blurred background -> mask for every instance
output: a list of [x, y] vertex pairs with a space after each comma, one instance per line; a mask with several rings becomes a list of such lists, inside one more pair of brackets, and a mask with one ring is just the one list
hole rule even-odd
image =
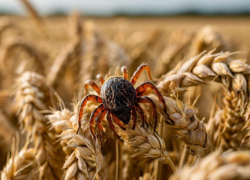
[[[105, 0], [107, 1], [95, 0], [91, 1], [85, 0], [73, 0], [69, 1], [65, 0], [52, 0], [54, 1], [46, 0], [41, 1], [37, 0], [30, 0], [30, 1], [41, 15], [68, 14], [73, 10], [77, 10], [86, 15], [103, 16], [126, 15], [168, 15], [191, 14], [249, 14], [250, 10], [250, 2], [247, 0], [221, 0], [213, 1], [205, 0], [201, 1], [197, 0], [159, 0], [155, 1], [145, 0], [139, 0], [135, 1], [129, 0], [122, 0], [118, 1], [114, 0]], [[26, 13], [22, 8], [20, 3], [16, 0], [0, 0], [0, 12], [3, 14], [7, 13], [8, 14], [23, 15]]]

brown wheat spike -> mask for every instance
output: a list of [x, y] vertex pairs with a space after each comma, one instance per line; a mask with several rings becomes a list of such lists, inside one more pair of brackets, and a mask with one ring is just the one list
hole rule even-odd
[[[242, 128], [246, 125], [245, 115], [241, 113], [241, 108], [238, 107], [238, 98], [232, 91], [231, 96], [227, 95], [224, 97], [223, 102], [223, 109], [218, 110], [213, 118], [209, 120], [208, 127], [208, 132], [209, 132], [214, 149], [218, 148], [224, 151], [231, 148], [235, 150], [243, 148], [241, 145], [242, 143], [243, 138], [247, 135], [247, 130]], [[243, 146], [247, 146], [247, 144], [243, 143]]]
[[199, 85], [205, 82], [214, 80], [223, 84], [226, 90], [225, 94], [226, 94], [224, 101], [225, 106], [224, 107], [223, 113], [221, 113], [221, 120], [216, 122], [211, 122], [209, 123], [220, 124], [213, 127], [221, 127], [217, 130], [219, 131], [220, 141], [224, 141], [223, 142], [225, 149], [231, 148], [235, 148], [240, 146], [240, 142], [245, 134], [245, 132], [241, 130], [245, 124], [245, 116], [246, 106], [249, 101], [249, 80], [250, 66], [245, 62], [247, 61], [241, 59], [237, 60], [233, 60], [231, 57], [233, 53], [229, 53], [229, 52], [213, 54], [210, 52], [206, 54], [203, 53], [194, 57], [190, 60], [186, 62], [181, 66], [181, 64], [163, 78], [163, 80], [159, 83], [158, 87], [163, 93], [167, 94], [171, 93], [173, 89], [178, 92], [185, 92], [186, 87]]
[[28, 148], [28, 141], [26, 144], [20, 151], [18, 151], [19, 145], [18, 140], [15, 140], [15, 138], [13, 138], [13, 142], [11, 150], [11, 155], [6, 164], [1, 174], [1, 179], [4, 180], [20, 180], [24, 179], [31, 180], [35, 179], [35, 174], [37, 170], [36, 168], [35, 151], [33, 148]]
[[195, 179], [210, 180], [219, 180], [223, 179], [232, 180], [238, 179], [236, 180], [243, 180], [250, 179], [250, 170], [249, 172], [250, 164], [250, 151], [239, 151], [235, 152], [228, 152], [221, 154], [217, 152], [215, 152], [202, 159], [192, 166], [190, 166], [186, 165], [183, 169], [178, 170], [175, 174], [171, 176], [170, 180], [191, 180]]
[[[101, 152], [100, 145], [98, 141], [93, 141], [89, 131], [88, 125], [88, 121], [83, 121], [81, 135], [76, 134], [78, 126], [77, 115], [78, 108], [78, 103], [75, 103], [74, 108], [74, 112], [69, 111], [71, 110], [66, 109], [64, 104], [62, 100], [58, 97], [60, 104], [61, 110], [52, 110], [51, 114], [47, 116], [53, 127], [59, 136], [63, 149], [68, 156], [64, 164], [63, 169], [65, 169], [65, 175], [64, 179], [66, 180], [75, 179], [79, 180], [84, 179], [93, 179], [98, 174], [101, 169], [101, 164], [103, 160], [103, 156]], [[88, 108], [92, 106], [90, 103], [85, 110], [89, 111]]]
[[127, 131], [128, 138], [127, 143], [129, 146], [135, 148], [135, 153], [131, 156], [134, 157], [143, 157], [149, 159], [155, 159], [171, 166], [172, 170], [175, 171], [175, 166], [169, 156], [165, 147], [165, 143], [163, 139], [157, 134], [159, 133], [155, 133], [150, 129], [146, 130], [138, 124], [137, 123], [135, 130], [132, 130], [130, 127]]
[[[183, 104], [180, 100], [171, 98], [169, 97], [164, 97], [167, 107], [167, 113], [165, 121], [167, 126], [177, 130], [177, 132], [176, 136], [186, 143], [187, 147], [191, 152], [193, 155], [198, 156], [205, 156], [210, 150], [210, 143], [208, 135], [205, 124], [203, 120], [199, 120], [196, 115], [196, 111], [193, 107], [189, 107], [187, 104]], [[150, 96], [159, 108], [162, 108], [160, 103], [155, 96]]]
[[21, 129], [27, 133], [27, 137], [30, 138], [34, 145], [35, 155], [38, 162], [39, 170], [39, 179], [43, 179], [49, 177], [52, 179], [60, 179], [61, 175], [60, 159], [61, 155], [57, 154], [61, 151], [58, 151], [58, 145], [55, 145], [56, 138], [54, 131], [49, 131], [48, 122], [40, 111], [48, 109], [51, 105], [50, 90], [48, 86], [46, 85], [44, 77], [32, 72], [25, 72], [17, 79], [15, 93], [15, 97], [14, 106], [16, 111], [19, 115], [19, 120], [21, 125]]
[[[246, 60], [242, 59], [236, 60], [232, 60], [231, 56], [236, 53], [225, 52], [213, 54], [213, 51], [206, 53], [204, 52], [192, 58], [184, 63], [179, 63], [174, 69], [164, 76], [157, 86], [163, 94], [172, 94], [173, 90], [179, 92], [177, 93], [182, 93], [186, 91], [188, 87], [200, 85], [206, 82], [211, 81], [219, 82], [223, 84], [226, 89], [230, 92], [235, 92], [236, 95], [239, 96], [239, 104], [240, 102], [243, 108], [248, 99], [248, 91], [246, 88], [248, 81], [248, 75], [250, 72], [250, 66], [246, 64]], [[242, 76], [240, 77], [234, 78], [237, 76]]]

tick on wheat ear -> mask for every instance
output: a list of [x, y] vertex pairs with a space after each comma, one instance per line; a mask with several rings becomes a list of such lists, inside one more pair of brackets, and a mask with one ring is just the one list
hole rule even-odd
[[88, 95], [83, 98], [80, 104], [79, 110], [78, 119], [79, 124], [78, 131], [79, 132], [81, 125], [81, 121], [83, 114], [84, 108], [88, 101], [93, 101], [101, 104], [91, 113], [89, 122], [90, 124], [89, 126], [92, 134], [95, 136], [95, 132], [94, 127], [95, 123], [100, 131], [105, 134], [103, 127], [101, 123], [105, 116], [106, 116], [109, 126], [115, 135], [120, 139], [120, 136], [116, 132], [113, 123], [117, 124], [121, 129], [126, 130], [123, 124], [128, 124], [132, 114], [133, 125], [132, 129], [134, 129], [136, 124], [137, 118], [136, 111], [140, 114], [142, 122], [142, 126], [143, 128], [145, 123], [148, 127], [148, 124], [145, 119], [143, 111], [139, 104], [142, 103], [147, 103], [151, 104], [153, 112], [153, 117], [155, 121], [154, 130], [156, 129], [157, 123], [157, 111], [155, 103], [148, 97], [144, 96], [149, 93], [146, 89], [150, 89], [154, 91], [159, 99], [163, 103], [164, 109], [165, 114], [166, 112], [166, 106], [164, 98], [154, 84], [150, 82], [145, 82], [141, 84], [135, 89], [134, 86], [138, 79], [142, 71], [146, 70], [149, 78], [152, 80], [150, 68], [147, 64], [141, 64], [134, 73], [130, 81], [128, 79], [128, 74], [127, 69], [124, 65], [121, 69], [124, 77], [113, 77], [106, 80], [100, 75], [97, 75], [97, 79], [102, 83], [101, 89], [94, 81], [90, 80], [85, 82], [85, 87], [86, 93], [90, 86], [96, 91], [98, 95]]

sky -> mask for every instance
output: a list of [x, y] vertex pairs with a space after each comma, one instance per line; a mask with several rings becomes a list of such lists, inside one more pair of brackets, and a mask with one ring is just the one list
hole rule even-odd
[[[49, 15], [57, 13], [65, 13], [67, 14], [73, 10], [77, 10], [81, 12], [86, 15], [108, 16], [112, 15], [123, 14], [151, 15], [164, 14], [177, 14], [190, 12], [194, 12], [204, 14], [223, 14], [246, 13], [250, 13], [250, 0], [29, 0], [41, 15]], [[8, 13], [20, 15], [25, 15], [25, 10], [22, 5], [20, 0], [0, 0], [0, 13]]]

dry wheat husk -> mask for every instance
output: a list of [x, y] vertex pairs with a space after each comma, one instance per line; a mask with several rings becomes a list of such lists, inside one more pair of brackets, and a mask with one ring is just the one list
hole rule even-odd
[[163, 94], [170, 94], [174, 91], [180, 93], [185, 92], [187, 87], [195, 86], [203, 84], [210, 81], [215, 81], [221, 83], [229, 93], [234, 92], [239, 98], [239, 102], [244, 108], [244, 106], [248, 99], [248, 88], [247, 90], [248, 82], [248, 75], [250, 71], [250, 65], [246, 64], [246, 60], [242, 59], [234, 60], [230, 57], [236, 53], [225, 52], [213, 54], [213, 51], [206, 53], [204, 52], [192, 58], [184, 63], [179, 63], [174, 69], [164, 76], [157, 86]]
[[37, 171], [36, 167], [37, 167], [36, 163], [35, 154], [35, 150], [32, 148], [28, 148], [28, 141], [26, 144], [20, 151], [18, 151], [19, 147], [19, 142], [15, 142], [19, 140], [16, 140], [14, 138], [11, 150], [11, 155], [6, 164], [2, 172], [1, 173], [1, 179], [4, 180], [21, 180], [23, 179], [32, 180], [36, 178], [36, 171]]
[[[240, 139], [242, 139], [246, 132], [240, 130], [245, 125], [244, 116], [249, 97], [248, 81], [248, 77], [250, 66], [246, 64], [246, 61], [241, 59], [237, 60], [233, 60], [231, 57], [233, 53], [228, 52], [222, 53], [213, 54], [212, 51], [206, 54], [202, 53], [202, 54], [196, 56], [183, 64], [178, 66], [164, 77], [162, 81], [158, 85], [159, 90], [166, 94], [170, 94], [174, 91], [179, 93], [181, 92], [185, 92], [186, 88], [190, 86], [196, 86], [204, 83], [207, 81], [214, 81], [219, 82], [223, 84], [226, 90], [226, 97], [224, 101], [225, 104], [221, 119], [219, 122], [210, 122], [216, 124], [213, 128], [218, 127], [220, 133], [216, 135], [222, 137], [224, 138], [218, 138], [223, 141], [223, 144], [227, 144], [227, 149], [231, 147], [235, 148], [240, 146]], [[214, 137], [216, 140], [216, 136]]]
[[249, 170], [250, 166], [250, 152], [248, 151], [238, 151], [236, 152], [228, 152], [221, 154], [217, 152], [215, 152], [202, 159], [201, 160], [196, 162], [193, 166], [189, 166], [187, 165], [182, 169], [178, 170], [175, 174], [171, 176], [170, 180], [189, 180], [193, 179], [214, 180], [219, 180], [223, 179], [232, 180], [238, 179], [236, 180], [243, 180], [250, 179], [250, 174]]
[[[191, 105], [191, 107], [177, 99], [174, 99], [170, 97], [166, 97], [164, 96], [167, 108], [167, 114], [169, 114], [165, 117], [165, 121], [166, 125], [173, 129], [177, 130], [176, 135], [176, 137], [180, 139], [184, 142], [186, 143], [187, 147], [193, 155], [201, 157], [204, 156], [210, 152], [210, 142], [209, 138], [204, 121], [199, 119], [196, 115], [197, 111]], [[154, 95], [149, 96], [156, 104], [160, 109], [162, 105]]]
[[[49, 116], [48, 114], [47, 117], [60, 138], [60, 142], [62, 145], [64, 151], [68, 156], [63, 166], [63, 168], [65, 171], [64, 179], [67, 180], [75, 179], [79, 180], [86, 179], [92, 179], [98, 177], [101, 179], [105, 179], [105, 177], [99, 177], [98, 174], [100, 172], [103, 159], [103, 156], [101, 152], [101, 146], [98, 140], [93, 140], [88, 127], [88, 121], [83, 120], [81, 134], [76, 134], [78, 126], [78, 122], [77, 117], [78, 107], [79, 103], [75, 103], [74, 107], [74, 111], [72, 112], [66, 108], [62, 100], [59, 97], [60, 105], [61, 110], [52, 110], [52, 112]], [[89, 113], [93, 110], [93, 105], [90, 104], [85, 108], [85, 112]], [[86, 117], [86, 113], [84, 114]]]
[[223, 151], [230, 149], [237, 150], [244, 148], [248, 143], [244, 142], [242, 147], [242, 142], [243, 138], [247, 135], [247, 130], [242, 128], [247, 125], [246, 124], [245, 115], [241, 111], [242, 108], [238, 107], [238, 97], [233, 93], [230, 94], [232, 95], [226, 95], [223, 100], [223, 104], [222, 109], [218, 109], [215, 113], [214, 117], [209, 120], [208, 125], [208, 133], [210, 134], [212, 145], [213, 143], [213, 149], [219, 149]]
[[34, 144], [35, 156], [38, 163], [39, 173], [39, 179], [43, 179], [49, 177], [56, 180], [61, 178], [61, 162], [63, 155], [60, 153], [58, 144], [55, 144], [56, 140], [54, 131], [49, 130], [48, 123], [41, 111], [48, 109], [51, 104], [50, 91], [49, 87], [45, 84], [45, 78], [33, 72], [25, 72], [17, 79], [15, 87], [15, 98], [13, 102], [13, 106], [15, 107], [17, 114], [19, 114], [19, 121], [21, 125], [21, 130], [27, 133], [27, 138], [30, 138], [31, 142]]
[[134, 148], [135, 149], [135, 153], [131, 156], [132, 158], [137, 157], [141, 157], [146, 158], [143, 160], [156, 160], [161, 161], [166, 164], [169, 164], [173, 171], [175, 171], [175, 166], [169, 156], [166, 149], [164, 140], [158, 135], [158, 133], [149, 128], [146, 130], [137, 122], [138, 123], [136, 126], [135, 131], [130, 128], [126, 131], [128, 136], [128, 138], [126, 142], [129, 146]]
[[[184, 63], [179, 63], [174, 69], [164, 76], [157, 86], [163, 94], [172, 94], [173, 90], [176, 92], [181, 93], [185, 92], [187, 87], [201, 85], [209, 81], [214, 81], [222, 83], [226, 89], [230, 92], [232, 91], [237, 93], [241, 98], [241, 102], [245, 104], [247, 97], [248, 99], [247, 93], [244, 82], [247, 82], [250, 66], [246, 64], [246, 62], [244, 59], [234, 60], [230, 57], [236, 53], [224, 52], [213, 54], [213, 51], [206, 53], [204, 52], [192, 58]], [[236, 74], [240, 74], [244, 76], [245, 80], [240, 78], [235, 81], [233, 81]]]

